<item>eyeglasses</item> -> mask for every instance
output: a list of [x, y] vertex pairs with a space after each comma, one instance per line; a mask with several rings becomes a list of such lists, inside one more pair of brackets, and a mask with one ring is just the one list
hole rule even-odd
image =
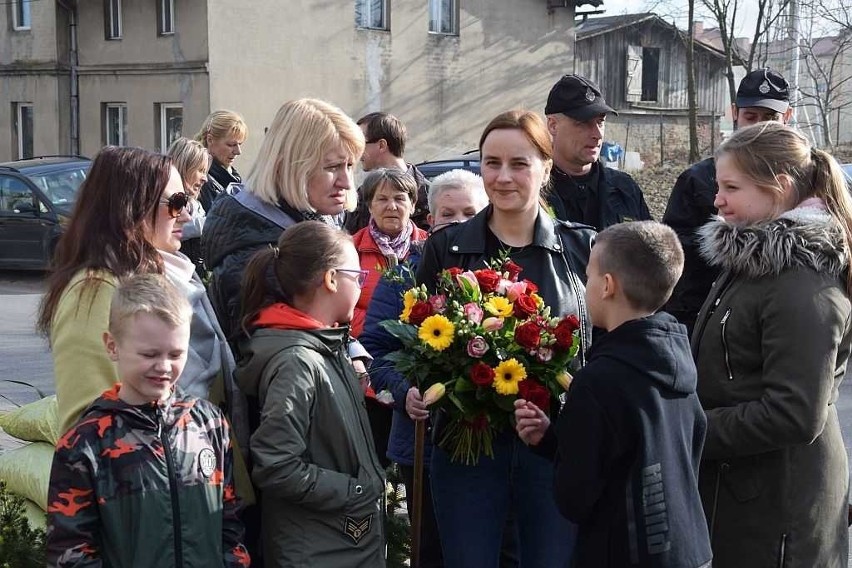
[[183, 210], [188, 204], [188, 197], [186, 193], [182, 192], [173, 193], [168, 199], [160, 199], [159, 204], [168, 206], [169, 215], [173, 218], [178, 218]]
[[345, 274], [353, 278], [356, 284], [359, 288], [363, 288], [367, 278], [369, 271], [368, 270], [348, 269], [338, 268], [337, 271]]

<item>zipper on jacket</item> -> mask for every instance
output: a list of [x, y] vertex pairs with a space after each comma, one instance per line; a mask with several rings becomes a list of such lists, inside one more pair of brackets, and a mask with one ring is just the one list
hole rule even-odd
[[723, 348], [724, 357], [727, 375], [729, 381], [734, 379], [731, 367], [729, 349], [726, 334], [726, 324], [731, 314], [732, 308], [729, 307], [720, 320], [721, 330], [721, 337]]
[[162, 410], [158, 404], [157, 408], [158, 428], [158, 435], [162, 443], [168, 471], [168, 481], [171, 498], [171, 504], [173, 519], [173, 529], [175, 556], [175, 566], [183, 566], [181, 530], [181, 520], [176, 479], [176, 475], [173, 457], [169, 442]]
[[716, 517], [720, 487], [723, 475], [730, 467], [727, 462], [723, 462], [718, 466], [714, 490], [714, 494], [710, 518], [710, 541], [712, 546], [714, 537]]
[[778, 568], [783, 568], [786, 564], [786, 547], [787, 533], [782, 533], [779, 544], [778, 565], [777, 563]]

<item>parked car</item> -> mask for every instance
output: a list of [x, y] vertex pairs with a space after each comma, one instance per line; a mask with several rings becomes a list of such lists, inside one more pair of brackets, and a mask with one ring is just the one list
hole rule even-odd
[[847, 180], [847, 184], [852, 188], [852, 162], [847, 164], [842, 164], [841, 166], [843, 171], [846, 176]]
[[461, 155], [440, 159], [422, 162], [416, 165], [426, 178], [430, 180], [441, 174], [454, 169], [465, 169], [480, 175], [480, 155], [478, 150], [472, 150]]
[[57, 242], [71, 214], [80, 186], [86, 176], [92, 161], [87, 158], [75, 156], [51, 156], [0, 163], [0, 269], [31, 269], [42, 270], [48, 268]]

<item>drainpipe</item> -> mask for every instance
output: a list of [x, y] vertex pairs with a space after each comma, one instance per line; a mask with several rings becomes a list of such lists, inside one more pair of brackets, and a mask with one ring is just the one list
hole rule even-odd
[[69, 13], [69, 24], [70, 46], [69, 54], [70, 76], [70, 109], [71, 113], [70, 138], [71, 143], [70, 152], [71, 155], [80, 155], [79, 102], [78, 65], [77, 16], [77, 0], [69, 0], [70, 4], [66, 4], [64, 0], [57, 0], [57, 3]]

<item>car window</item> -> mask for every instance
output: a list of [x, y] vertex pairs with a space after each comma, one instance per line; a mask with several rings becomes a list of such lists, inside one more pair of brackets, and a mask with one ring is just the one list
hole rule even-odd
[[71, 204], [75, 202], [79, 188], [86, 177], [87, 167], [77, 167], [72, 169], [52, 172], [41, 174], [28, 176], [45, 194], [48, 199], [55, 205]]
[[10, 215], [33, 214], [38, 204], [38, 202], [32, 190], [23, 180], [10, 176], [2, 175], [0, 178], [0, 214]]

